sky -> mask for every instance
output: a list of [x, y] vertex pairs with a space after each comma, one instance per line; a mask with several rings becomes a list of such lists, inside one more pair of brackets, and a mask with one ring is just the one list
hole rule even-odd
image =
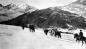
[[63, 6], [71, 3], [77, 0], [0, 0], [0, 3], [4, 5], [6, 5], [12, 3], [19, 5], [26, 4], [28, 4], [35, 7], [39, 9], [42, 9], [50, 7], [59, 6]]

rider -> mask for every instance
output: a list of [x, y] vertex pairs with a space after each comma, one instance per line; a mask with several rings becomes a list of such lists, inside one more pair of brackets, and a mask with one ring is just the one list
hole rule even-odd
[[82, 38], [83, 37], [83, 33], [81, 29], [79, 34], [80, 38]]

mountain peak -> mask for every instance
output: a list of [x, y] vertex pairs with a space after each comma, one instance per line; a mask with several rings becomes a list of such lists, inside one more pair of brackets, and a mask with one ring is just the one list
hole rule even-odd
[[27, 12], [29, 11], [30, 12], [37, 10], [38, 9], [34, 7], [27, 4], [22, 4], [17, 6], [21, 9], [22, 9]]
[[28, 6], [30, 6], [26, 4], [22, 4], [17, 6], [20, 7], [22, 9], [24, 9]]

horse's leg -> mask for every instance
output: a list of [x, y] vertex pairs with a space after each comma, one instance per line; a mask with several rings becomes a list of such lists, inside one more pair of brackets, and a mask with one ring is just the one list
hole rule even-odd
[[77, 43], [77, 38], [76, 41]]
[[53, 36], [53, 33], [51, 31], [50, 35]]
[[78, 42], [79, 44], [80, 40], [79, 38], [78, 38], [76, 38], [76, 42]]
[[78, 38], [77, 40], [76, 38], [76, 42], [79, 42]]
[[31, 32], [33, 32], [32, 28], [30, 28]]
[[84, 40], [84, 41], [86, 45], [86, 37]]
[[53, 36], [57, 37], [55, 36], [57, 36], [56, 32], [53, 32]]
[[47, 32], [44, 33], [47, 35]]
[[60, 37], [61, 39], [61, 34]]
[[60, 39], [61, 37], [61, 33], [59, 33]]
[[47, 36], [49, 32], [47, 30], [46, 34]]
[[32, 32], [30, 28], [29, 27], [30, 32]]
[[58, 38], [60, 38], [60, 34], [58, 32], [57, 36], [58, 34]]
[[35, 28], [34, 31], [35, 33]]
[[35, 32], [33, 30], [32, 28], [32, 32]]
[[55, 37], [58, 37], [56, 36], [58, 35], [54, 34]]
[[31, 28], [32, 32], [34, 32], [34, 30], [35, 29]]
[[60, 38], [59, 34], [58, 37], [59, 38]]
[[35, 32], [35, 29], [33, 29], [33, 32]]
[[32, 28], [31, 31], [32, 32], [33, 32]]
[[85, 43], [86, 45], [86, 41], [85, 39]]
[[82, 46], [84, 43], [82, 39], [82, 41]]
[[22, 26], [22, 29], [24, 29], [24, 26]]

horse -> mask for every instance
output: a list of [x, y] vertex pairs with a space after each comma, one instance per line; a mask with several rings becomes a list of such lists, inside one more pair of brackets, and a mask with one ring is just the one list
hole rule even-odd
[[35, 26], [31, 24], [31, 26], [30, 24], [28, 28], [30, 29], [30, 32], [35, 32]]
[[48, 29], [44, 29], [44, 33], [47, 35], [49, 32], [52, 37], [54, 35], [54, 31], [50, 28], [46, 28]]
[[78, 35], [76, 32], [74, 35], [75, 40], [76, 38], [76, 43], [78, 40], [78, 42], [82, 41], [82, 46], [84, 43], [84, 41], [86, 45], [86, 37]]
[[61, 32], [57, 30], [57, 28], [53, 29], [52, 30], [53, 34], [56, 38], [58, 35], [58, 38], [61, 38]]
[[56, 38], [58, 34], [58, 38], [61, 38], [61, 32], [57, 31], [55, 32], [55, 36]]
[[80, 39], [80, 38], [78, 34], [76, 33], [75, 32], [74, 37], [76, 39], [76, 43], [78, 41], [79, 43]]
[[24, 31], [25, 26], [26, 28], [27, 26], [28, 25], [24, 24], [21, 26]]

